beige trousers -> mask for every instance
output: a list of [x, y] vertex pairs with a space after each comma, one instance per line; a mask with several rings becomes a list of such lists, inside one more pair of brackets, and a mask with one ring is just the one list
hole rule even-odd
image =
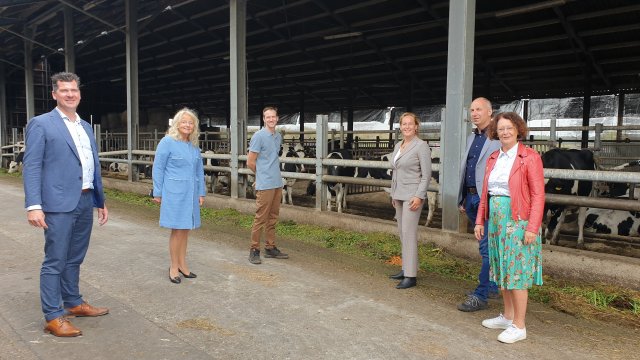
[[275, 188], [277, 189], [261, 190], [256, 191], [256, 202], [257, 208], [251, 232], [251, 250], [260, 250], [260, 239], [263, 227], [265, 231], [265, 248], [270, 249], [275, 247], [275, 226], [278, 220], [280, 205], [282, 194], [282, 188]]

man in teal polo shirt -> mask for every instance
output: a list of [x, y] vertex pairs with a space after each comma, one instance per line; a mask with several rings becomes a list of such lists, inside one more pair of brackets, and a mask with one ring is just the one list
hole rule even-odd
[[283, 137], [276, 130], [276, 125], [278, 121], [277, 108], [268, 106], [263, 109], [263, 116], [265, 127], [256, 132], [250, 141], [247, 165], [255, 174], [256, 203], [257, 207], [251, 233], [251, 243], [249, 261], [253, 264], [261, 264], [260, 253], [260, 238], [263, 227], [265, 230], [265, 258], [287, 259], [288, 255], [280, 251], [275, 245], [275, 228], [278, 218], [282, 193], [283, 182], [280, 171], [279, 153]]

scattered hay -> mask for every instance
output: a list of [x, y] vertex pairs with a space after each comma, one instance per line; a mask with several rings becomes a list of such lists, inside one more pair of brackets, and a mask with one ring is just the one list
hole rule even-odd
[[[630, 326], [636, 328], [640, 328], [640, 314], [630, 311], [635, 297], [632, 290], [627, 293], [617, 293], [617, 295], [613, 296], [611, 302], [603, 306], [599, 306], [592, 303], [582, 294], [554, 289], [548, 293], [549, 299], [549, 304], [554, 309], [566, 313], [575, 317], [603, 321], [607, 322], [614, 321], [621, 325]], [[609, 289], [609, 294], [616, 294], [615, 289]]]
[[205, 331], [212, 331], [224, 336], [232, 336], [236, 334], [235, 332], [228, 329], [223, 328], [214, 324], [208, 319], [200, 318], [195, 319], [191, 319], [180, 322], [176, 324], [178, 328], [185, 329], [189, 329]]
[[393, 265], [397, 265], [401, 266], [402, 264], [402, 258], [399, 256], [392, 256], [387, 260], [386, 259], [385, 263]]
[[265, 286], [270, 287], [277, 286], [280, 281], [278, 276], [274, 274], [266, 273], [260, 270], [253, 269], [242, 265], [230, 263], [226, 263], [225, 266], [228, 269], [235, 275], [241, 277], [250, 281], [259, 283]]

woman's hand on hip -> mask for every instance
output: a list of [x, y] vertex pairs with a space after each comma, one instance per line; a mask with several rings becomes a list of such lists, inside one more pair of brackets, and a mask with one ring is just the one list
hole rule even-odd
[[537, 236], [537, 234], [529, 231], [525, 231], [524, 241], [525, 245], [528, 245], [532, 243], [536, 240]]
[[422, 204], [422, 203], [424, 200], [414, 196], [415, 197], [412, 197], [409, 203], [411, 212], [412, 211], [415, 211], [419, 209]]
[[485, 229], [483, 225], [476, 225], [474, 229], [474, 233], [477, 240], [479, 241], [483, 238]]

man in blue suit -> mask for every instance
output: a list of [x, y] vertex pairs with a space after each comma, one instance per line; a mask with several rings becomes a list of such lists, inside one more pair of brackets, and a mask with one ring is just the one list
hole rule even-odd
[[68, 337], [81, 335], [81, 331], [68, 321], [68, 317], [105, 315], [110, 311], [106, 308], [94, 307], [85, 302], [79, 292], [79, 270], [88, 249], [93, 221], [93, 207], [98, 208], [98, 224], [103, 225], [108, 221], [108, 212], [105, 203], [96, 143], [90, 124], [80, 118], [76, 111], [81, 98], [79, 89], [80, 78], [72, 73], [59, 73], [52, 76], [52, 95], [58, 106], [51, 112], [32, 118], [27, 125], [23, 173], [24, 188], [28, 222], [33, 226], [44, 229], [44, 256], [40, 276], [40, 289], [42, 310], [46, 321], [45, 331], [56, 336]]
[[[458, 201], [460, 211], [466, 213], [471, 223], [475, 224], [484, 178], [486, 163], [489, 155], [500, 148], [500, 141], [487, 139], [486, 132], [491, 122], [492, 106], [489, 100], [483, 97], [479, 97], [472, 101], [469, 109], [472, 122], [476, 127], [468, 137], [465, 155], [466, 161], [464, 165], [460, 182]], [[498, 295], [498, 289], [496, 284], [489, 279], [488, 235], [486, 230], [485, 234], [479, 242], [479, 252], [482, 258], [482, 266], [478, 277], [479, 283], [476, 289], [468, 294], [464, 302], [458, 305], [459, 310], [469, 312], [485, 309], [488, 307], [487, 297]]]

